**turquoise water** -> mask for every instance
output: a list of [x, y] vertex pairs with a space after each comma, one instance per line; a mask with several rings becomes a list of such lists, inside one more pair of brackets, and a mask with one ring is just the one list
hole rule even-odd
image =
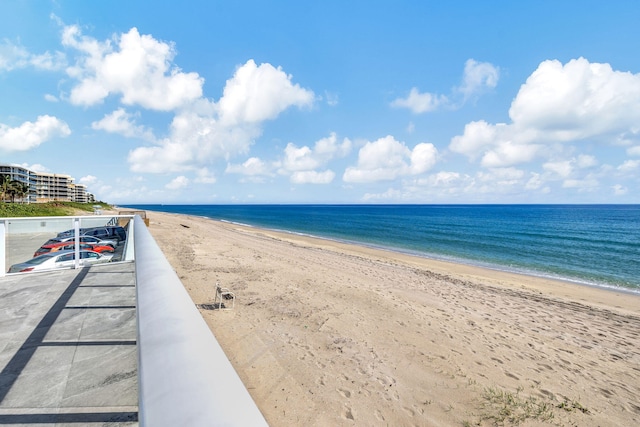
[[640, 293], [640, 205], [135, 205], [131, 208], [193, 215], [379, 247], [429, 257], [546, 277], [552, 277], [584, 284], [625, 289]]

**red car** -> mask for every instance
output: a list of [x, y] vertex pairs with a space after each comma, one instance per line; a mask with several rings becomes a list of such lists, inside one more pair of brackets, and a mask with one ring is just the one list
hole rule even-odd
[[[47, 253], [55, 252], [65, 250], [74, 250], [75, 246], [75, 242], [60, 242], [62, 243], [46, 244], [41, 247], [34, 253], [34, 257]], [[101, 253], [107, 252], [108, 253], [114, 253], [115, 251], [113, 247], [109, 245], [104, 245], [85, 243], [80, 243], [80, 250], [89, 250]]]

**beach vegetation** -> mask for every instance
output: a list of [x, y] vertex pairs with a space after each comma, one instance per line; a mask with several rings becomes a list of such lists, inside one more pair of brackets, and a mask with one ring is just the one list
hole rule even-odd
[[487, 387], [482, 394], [481, 413], [475, 421], [466, 420], [461, 424], [465, 427], [478, 426], [488, 423], [495, 426], [515, 426], [531, 420], [552, 424], [560, 422], [555, 417], [553, 412], [559, 409], [568, 412], [578, 411], [584, 414], [590, 414], [589, 410], [576, 400], [565, 399], [562, 403], [551, 402], [533, 397], [524, 397], [520, 395], [524, 388], [519, 388], [514, 392], [507, 391], [494, 387]]
[[565, 399], [562, 403], [561, 403], [556, 406], [557, 408], [562, 409], [568, 412], [572, 412], [575, 410], [579, 411], [585, 414], [589, 414], [589, 410], [580, 403], [578, 401]]
[[59, 216], [81, 215], [93, 213], [95, 206], [101, 206], [101, 209], [110, 209], [111, 206], [103, 202], [82, 203], [72, 202], [58, 202], [38, 203], [24, 204], [0, 202], [0, 217], [24, 217]]
[[535, 420], [544, 422], [548, 422], [554, 418], [553, 406], [547, 402], [531, 397], [527, 398], [520, 396], [520, 388], [515, 393], [503, 390], [494, 387], [490, 387], [485, 389], [482, 395], [483, 400], [481, 420], [491, 422], [495, 425], [518, 425], [527, 420]]

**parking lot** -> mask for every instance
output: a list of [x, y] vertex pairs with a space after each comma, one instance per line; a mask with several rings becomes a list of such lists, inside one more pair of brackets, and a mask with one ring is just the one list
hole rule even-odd
[[[33, 257], [34, 252], [44, 244], [47, 240], [57, 236], [57, 232], [40, 232], [36, 233], [10, 233], [7, 235], [5, 272], [14, 264], [26, 261]], [[114, 256], [111, 261], [121, 261], [122, 255], [126, 242], [122, 242], [116, 246]]]

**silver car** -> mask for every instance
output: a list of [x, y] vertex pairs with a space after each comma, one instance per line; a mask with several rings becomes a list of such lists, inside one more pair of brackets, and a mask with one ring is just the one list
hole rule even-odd
[[[80, 235], [79, 237], [80, 243], [85, 243], [101, 245], [105, 246], [106, 245], [116, 248], [118, 244], [117, 240], [106, 240], [100, 239], [96, 237], [87, 235]], [[60, 243], [67, 242], [73, 242], [76, 236], [70, 236], [68, 237], [60, 237], [52, 238], [45, 242], [42, 246], [50, 244]]]
[[[73, 250], [42, 254], [27, 261], [13, 265], [9, 268], [8, 273], [12, 273], [38, 271], [74, 267], [75, 263], [75, 254]], [[102, 254], [97, 252], [86, 250], [80, 251], [80, 266], [86, 266], [96, 264], [109, 262], [114, 254]]]

